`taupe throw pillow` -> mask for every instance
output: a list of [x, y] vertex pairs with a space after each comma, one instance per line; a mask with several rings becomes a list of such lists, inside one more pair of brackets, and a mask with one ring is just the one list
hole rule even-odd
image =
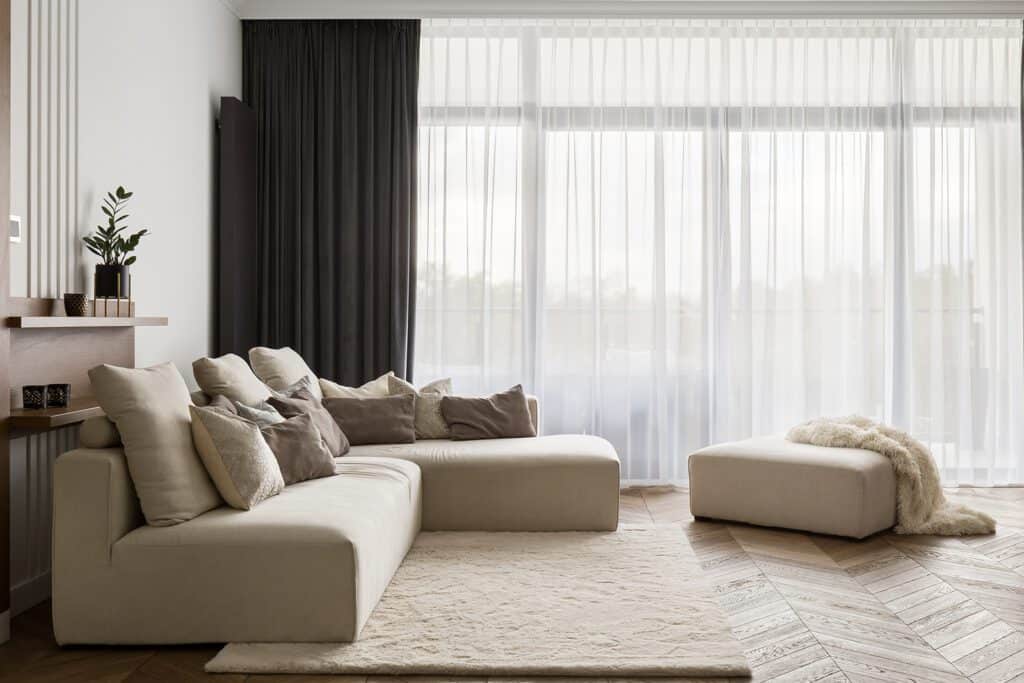
[[449, 439], [449, 430], [442, 414], [440, 405], [442, 397], [452, 393], [452, 382], [450, 378], [436, 380], [425, 385], [418, 390], [410, 383], [394, 375], [388, 376], [390, 395], [412, 394], [415, 398], [415, 435], [417, 440], [426, 439]]
[[537, 435], [531, 420], [528, 404], [521, 385], [516, 385], [509, 390], [486, 397], [472, 397], [444, 396], [441, 401], [441, 409], [450, 430], [452, 440], [466, 440], [496, 438], [533, 437]]
[[333, 457], [341, 457], [349, 451], [350, 442], [347, 436], [339, 426], [333, 417], [308, 389], [301, 389], [290, 398], [284, 398], [272, 395], [267, 402], [286, 418], [308, 413], [320, 434], [324, 444]]
[[374, 398], [324, 398], [323, 404], [348, 438], [351, 445], [374, 444], [409, 443], [415, 442], [415, 398], [412, 394]]
[[200, 388], [209, 396], [222, 395], [233, 401], [237, 401], [249, 405], [259, 403], [270, 395], [270, 390], [253, 372], [245, 360], [234, 354], [228, 354], [215, 358], [199, 358], [193, 362], [193, 373]]
[[189, 408], [191, 404], [188, 388], [174, 364], [165, 363], [151, 368], [132, 369], [106, 365], [97, 366], [89, 371], [89, 378], [97, 401], [108, 417], [116, 426], [124, 446], [127, 463], [145, 518], [150, 525], [165, 526], [183, 522], [221, 505], [221, 498], [206, 471], [193, 443]]
[[300, 414], [278, 423], [261, 427], [261, 432], [277, 461], [283, 476], [285, 485], [289, 485], [311, 479], [334, 475], [334, 463], [332, 455], [325, 445], [309, 414]]
[[261, 434], [258, 426], [250, 421], [217, 408], [191, 406], [192, 432], [196, 447], [210, 476], [224, 500], [234, 508], [248, 510], [264, 500], [281, 492], [285, 484], [275, 456]]

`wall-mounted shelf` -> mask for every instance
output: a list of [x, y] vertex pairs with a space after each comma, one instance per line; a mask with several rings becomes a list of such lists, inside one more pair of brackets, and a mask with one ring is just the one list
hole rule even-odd
[[59, 316], [15, 316], [6, 318], [6, 323], [8, 327], [23, 329], [85, 328], [104, 328], [158, 326], [165, 326], [169, 323], [167, 317], [152, 316], [144, 317], [101, 317], [83, 316], [79, 317]]
[[42, 431], [78, 423], [90, 418], [102, 416], [105, 414], [93, 398], [71, 399], [67, 407], [59, 407], [39, 409], [12, 409], [8, 421], [9, 426], [12, 430], [27, 431]]

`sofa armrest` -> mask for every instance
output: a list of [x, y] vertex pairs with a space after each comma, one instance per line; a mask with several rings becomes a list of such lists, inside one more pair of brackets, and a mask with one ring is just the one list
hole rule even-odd
[[526, 396], [529, 410], [531, 417], [531, 421], [537, 434], [540, 435], [540, 423], [539, 400], [535, 395], [527, 394]]
[[53, 478], [53, 532], [54, 572], [73, 571], [80, 566], [104, 566], [109, 565], [112, 545], [129, 532], [145, 522], [129, 473], [122, 448], [93, 449], [81, 448], [63, 454], [56, 459]]

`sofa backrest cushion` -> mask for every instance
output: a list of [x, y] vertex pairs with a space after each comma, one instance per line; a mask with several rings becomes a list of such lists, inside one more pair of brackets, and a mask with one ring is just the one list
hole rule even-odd
[[302, 357], [290, 347], [284, 347], [276, 349], [265, 347], [255, 347], [249, 350], [249, 361], [257, 377], [273, 390], [284, 391], [304, 377], [309, 377], [309, 389], [317, 401], [322, 398], [322, 394], [317, 376], [308, 366]]
[[245, 360], [234, 354], [227, 354], [216, 358], [200, 358], [193, 362], [193, 372], [197, 383], [204, 393], [211, 397], [221, 395], [230, 400], [249, 405], [257, 404], [269, 397], [271, 393], [269, 388], [253, 372]]
[[221, 498], [206, 472], [193, 443], [189, 408], [191, 404], [188, 389], [180, 374], [173, 364], [166, 363], [149, 368], [132, 369], [100, 364], [88, 372], [97, 401], [108, 417], [116, 426], [122, 440], [129, 470], [147, 522], [155, 526], [166, 526], [186, 521], [220, 505]]

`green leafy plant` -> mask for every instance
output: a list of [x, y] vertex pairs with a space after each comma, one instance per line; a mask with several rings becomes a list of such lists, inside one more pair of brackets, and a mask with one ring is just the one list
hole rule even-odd
[[122, 186], [118, 186], [114, 192], [108, 192], [101, 209], [107, 218], [107, 226], [98, 225], [95, 232], [82, 238], [90, 252], [100, 257], [105, 265], [122, 265], [129, 266], [136, 262], [136, 256], [130, 255], [137, 247], [142, 237], [148, 234], [148, 230], [144, 229], [125, 235], [128, 226], [123, 222], [130, 216], [123, 213], [126, 203], [134, 195]]

